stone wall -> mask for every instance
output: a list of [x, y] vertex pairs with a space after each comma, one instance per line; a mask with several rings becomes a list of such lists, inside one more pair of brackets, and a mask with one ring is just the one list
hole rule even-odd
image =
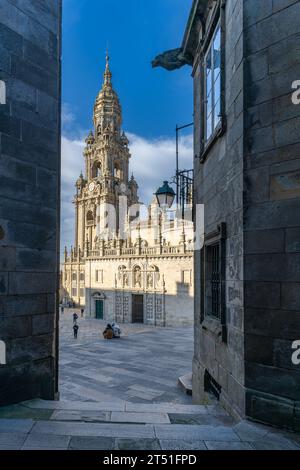
[[[229, 0], [226, 2], [225, 21], [226, 63], [225, 69], [226, 81], [226, 110], [227, 130], [212, 146], [204, 163], [200, 163], [199, 159], [195, 159], [195, 173], [196, 203], [204, 204], [205, 218], [205, 233], [208, 234], [217, 229], [218, 224], [226, 223], [226, 309], [227, 341], [223, 341], [214, 324], [201, 324], [201, 256], [199, 251], [195, 251], [195, 352], [193, 364], [193, 397], [196, 402], [203, 400], [204, 386], [204, 376], [206, 369], [222, 388], [221, 400], [224, 405], [242, 416], [244, 412], [244, 359], [243, 336], [243, 259], [242, 255], [243, 245], [243, 98], [243, 34], [243, 0]], [[200, 98], [201, 68], [199, 63], [195, 70], [194, 80], [195, 118], [195, 155], [200, 155], [200, 125], [202, 117], [200, 113]]]
[[[149, 269], [150, 273], [150, 266], [155, 265], [159, 271], [159, 279], [156, 288], [156, 295], [151, 287], [146, 287], [144, 278], [140, 289], [133, 289], [131, 282], [132, 273], [128, 271], [129, 281], [129, 288], [124, 288], [124, 292], [129, 296], [131, 303], [131, 297], [132, 293], [139, 294], [144, 294], [145, 318], [145, 323], [147, 318], [146, 311], [147, 294], [160, 296], [165, 288], [164, 305], [166, 326], [189, 325], [193, 325], [193, 256], [190, 254], [185, 256], [163, 257], [135, 257], [127, 258], [123, 257], [98, 260], [86, 260], [85, 271], [85, 298], [86, 314], [91, 316], [95, 316], [95, 302], [93, 298], [94, 294], [100, 293], [105, 295], [104, 308], [104, 316], [105, 320], [111, 320], [115, 318], [115, 281], [117, 276], [118, 287], [118, 291], [122, 292], [121, 282], [118, 278], [118, 270], [121, 265], [129, 266], [139, 265], [142, 270]], [[131, 321], [131, 304], [130, 302], [128, 315], [125, 321]], [[71, 264], [65, 264], [64, 269], [70, 272], [73, 269]], [[101, 279], [97, 281], [96, 276], [96, 271], [102, 271]], [[185, 272], [185, 276], [190, 279], [183, 279], [183, 272]], [[163, 287], [163, 278], [165, 283], [165, 287]], [[151, 320], [147, 323], [153, 323]]]
[[300, 338], [300, 133], [300, 106], [292, 103], [292, 81], [300, 79], [300, 56], [299, 52], [300, 34], [300, 2], [293, 0], [249, 0], [244, 2], [245, 71], [244, 75], [245, 99], [244, 182], [244, 230], [245, 322], [245, 358], [246, 414], [258, 420], [300, 428], [300, 367], [292, 364], [292, 342]]
[[61, 0], [0, 0], [0, 79], [5, 82], [7, 91], [6, 104], [0, 106], [0, 337], [6, 344], [6, 365], [0, 365], [0, 405], [36, 397], [54, 399], [57, 391], [57, 352], [58, 342], [56, 337], [58, 276], [60, 180], [60, 46]]
[[[292, 103], [292, 82], [300, 79], [299, 41], [300, 37], [300, 1], [289, 0], [226, 0], [225, 7], [226, 131], [212, 146], [205, 161], [195, 163], [196, 186], [196, 202], [205, 204], [205, 233], [212, 231], [218, 223], [225, 222], [227, 229], [226, 256], [226, 308], [227, 342], [222, 341], [214, 332], [202, 324], [200, 316], [201, 256], [197, 251], [195, 258], [195, 329], [194, 386], [193, 394], [196, 401], [203, 399], [204, 374], [207, 370], [221, 387], [221, 402], [233, 413], [276, 425], [299, 428], [300, 368], [292, 363], [292, 343], [300, 338], [300, 182], [300, 135], [299, 131], [300, 107]], [[200, 155], [200, 69], [196, 66], [194, 79], [195, 93], [195, 154]]]

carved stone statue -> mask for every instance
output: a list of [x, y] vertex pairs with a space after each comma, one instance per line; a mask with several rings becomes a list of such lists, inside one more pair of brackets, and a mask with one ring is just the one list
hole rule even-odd
[[152, 68], [158, 67], [162, 67], [170, 71], [180, 68], [185, 65], [192, 65], [192, 59], [183, 54], [182, 48], [176, 48], [178, 49], [169, 50], [157, 56], [152, 62]]

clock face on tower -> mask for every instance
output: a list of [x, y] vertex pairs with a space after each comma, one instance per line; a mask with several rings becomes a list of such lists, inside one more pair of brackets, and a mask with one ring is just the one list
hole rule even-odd
[[93, 182], [92, 181], [89, 185], [89, 191], [92, 192], [93, 191], [95, 187], [95, 183]]

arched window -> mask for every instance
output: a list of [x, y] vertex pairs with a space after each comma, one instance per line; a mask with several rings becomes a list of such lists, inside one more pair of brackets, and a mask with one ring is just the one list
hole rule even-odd
[[114, 165], [114, 177], [117, 178], [121, 179], [121, 171], [119, 162], [115, 162]]
[[101, 163], [99, 162], [94, 162], [93, 166], [92, 167], [91, 177], [94, 178], [100, 177], [102, 174], [102, 170]]
[[83, 282], [84, 282], [85, 278], [85, 274], [86, 273], [82, 272], [80, 274], [80, 281]]
[[90, 226], [94, 224], [94, 215], [92, 211], [88, 211], [87, 214], [86, 218], [86, 222], [87, 226]]
[[72, 281], [77, 281], [77, 274], [78, 273], [74, 272], [72, 274]]

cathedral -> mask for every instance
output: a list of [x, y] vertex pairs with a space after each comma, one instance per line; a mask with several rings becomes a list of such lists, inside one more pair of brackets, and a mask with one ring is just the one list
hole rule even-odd
[[146, 208], [138, 199], [138, 185], [133, 175], [129, 176], [129, 165], [130, 155], [128, 138], [122, 128], [122, 113], [119, 99], [112, 85], [112, 76], [107, 55], [103, 84], [95, 103], [93, 115], [94, 128], [87, 137], [84, 151], [85, 167], [85, 175], [81, 174], [76, 183], [76, 194], [74, 198], [75, 214], [75, 235], [74, 246], [69, 249], [65, 248], [62, 276], [62, 302], [72, 302], [77, 306], [85, 306], [85, 315], [108, 321], [142, 323], [160, 326], [193, 325], [193, 222], [177, 217], [177, 211], [172, 209], [164, 210], [160, 208], [155, 197]]

